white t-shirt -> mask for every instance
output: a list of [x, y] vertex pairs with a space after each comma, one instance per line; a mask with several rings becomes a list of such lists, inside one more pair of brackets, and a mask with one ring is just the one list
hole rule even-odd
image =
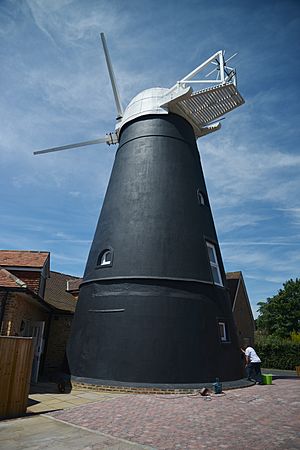
[[247, 347], [245, 351], [245, 355], [249, 357], [250, 362], [256, 363], [260, 363], [261, 361], [254, 349], [251, 347]]

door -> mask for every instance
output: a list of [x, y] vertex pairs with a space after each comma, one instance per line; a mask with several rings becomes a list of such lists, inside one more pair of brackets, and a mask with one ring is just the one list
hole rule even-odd
[[34, 353], [32, 370], [31, 377], [31, 382], [37, 383], [39, 371], [41, 356], [43, 352], [44, 342], [43, 338], [45, 322], [43, 321], [36, 321], [34, 322], [27, 322], [26, 335], [33, 337], [34, 347]]

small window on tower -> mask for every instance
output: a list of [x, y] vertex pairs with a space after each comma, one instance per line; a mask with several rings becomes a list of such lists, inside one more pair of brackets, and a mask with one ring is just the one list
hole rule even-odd
[[109, 249], [105, 249], [107, 250], [102, 251], [98, 258], [97, 265], [100, 266], [112, 266], [113, 254], [113, 250]]
[[214, 283], [220, 286], [223, 286], [223, 284], [220, 271], [217, 257], [216, 253], [215, 246], [209, 242], [206, 242], [211, 269], [212, 274], [214, 282]]
[[198, 203], [201, 205], [205, 205], [205, 199], [204, 194], [199, 190], [201, 189], [197, 189], [197, 195]]
[[227, 324], [223, 321], [219, 321], [218, 323], [219, 329], [220, 338], [222, 342], [227, 342], [228, 340], [226, 325]]

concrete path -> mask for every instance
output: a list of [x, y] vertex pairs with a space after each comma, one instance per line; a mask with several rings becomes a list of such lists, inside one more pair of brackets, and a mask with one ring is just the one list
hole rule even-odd
[[151, 447], [141, 445], [133, 443], [111, 436], [109, 436], [97, 431], [91, 431], [63, 423], [44, 416], [36, 416], [7, 421], [0, 423], [0, 450], [19, 450], [23, 449], [34, 450], [84, 450], [150, 450]]
[[95, 450], [114, 449], [125, 450], [129, 449], [186, 450], [200, 449], [261, 450], [300, 450], [300, 378], [283, 378], [274, 380], [273, 385], [257, 386], [227, 391], [223, 394], [204, 397], [198, 395], [163, 395], [117, 394], [107, 397], [103, 393], [101, 399], [90, 403], [33, 417], [4, 421], [0, 425], [0, 448], [4, 450], [30, 449], [34, 450], [47, 449]]
[[28, 403], [27, 414], [44, 413], [57, 410], [63, 410], [86, 404], [109, 399], [120, 395], [120, 394], [109, 393], [84, 390], [72, 390], [71, 392], [59, 393], [56, 383], [40, 383], [37, 385], [31, 386], [31, 390]]

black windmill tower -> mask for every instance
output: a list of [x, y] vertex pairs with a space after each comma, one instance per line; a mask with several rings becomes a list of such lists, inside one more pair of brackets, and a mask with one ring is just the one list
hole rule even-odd
[[[196, 142], [197, 139], [220, 128], [219, 118], [245, 102], [237, 90], [235, 70], [227, 65], [222, 50], [216, 53], [171, 88], [152, 88], [139, 93], [123, 111], [104, 36], [101, 33], [102, 42], [118, 112], [115, 132], [107, 134], [105, 138], [34, 152], [43, 153], [104, 142], [118, 145], [113, 168], [86, 267], [74, 318], [67, 353], [73, 380], [88, 383], [105, 384], [128, 383], [138, 386], [142, 383], [173, 385], [214, 381], [217, 377], [224, 381], [242, 378], [240, 355], [225, 278], [221, 255]], [[200, 83], [207, 83], [204, 89], [194, 92], [192, 87]], [[206, 71], [206, 77], [200, 80], [198, 74]], [[214, 80], [208, 78], [214, 71], [217, 75]], [[213, 70], [207, 73], [213, 64]]]

